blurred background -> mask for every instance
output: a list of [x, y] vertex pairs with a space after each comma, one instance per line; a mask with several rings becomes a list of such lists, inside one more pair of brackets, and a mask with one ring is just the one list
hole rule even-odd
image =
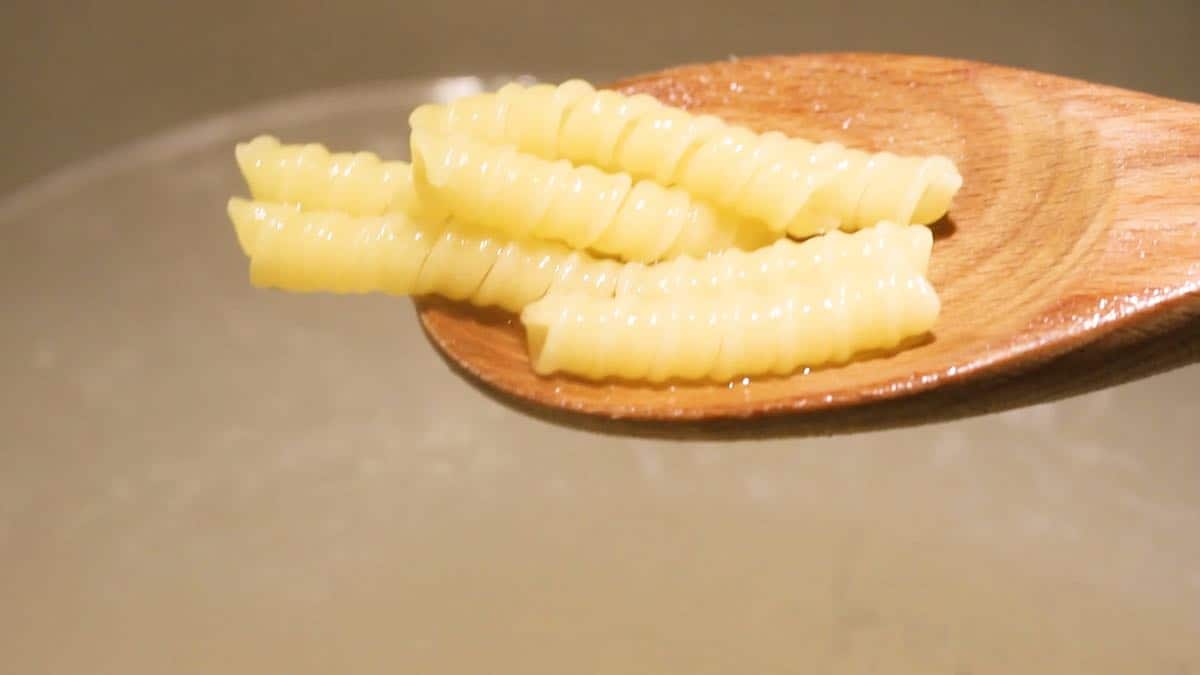
[[524, 3], [476, 1], [460, 2], [273, 0], [186, 2], [67, 0], [6, 0], [0, 14], [0, 58], [3, 65], [5, 100], [0, 112], [0, 132], [8, 159], [0, 170], [0, 187], [16, 185], [65, 162], [178, 123], [287, 94], [356, 82], [418, 76], [524, 71], [623, 75], [677, 64], [746, 55], [808, 51], [885, 51], [961, 57], [1043, 70], [1189, 100], [1200, 98], [1196, 36], [1200, 26], [1200, 5], [1190, 0], [1077, 0], [968, 3], [951, 0], [810, 2], [806, 0], [742, 0], [735, 2], [533, 0]]
[[287, 104], [205, 125], [201, 134], [177, 135], [24, 191], [21, 186], [119, 146], [232, 111], [330, 87], [447, 75], [571, 73], [599, 80], [685, 62], [769, 53], [867, 50], [963, 57], [1041, 70], [1200, 102], [1200, 3], [1190, 0], [839, 1], [751, 0], [732, 2], [534, 0], [525, 3], [286, 0], [5, 0], [0, 5], [0, 449], [0, 673], [362, 673], [679, 674], [780, 673], [979, 675], [1200, 674], [1200, 453], [1195, 415], [1200, 369], [1194, 366], [1066, 401], [954, 422], [848, 436], [684, 444], [586, 433], [522, 416], [465, 385], [432, 355], [406, 304], [387, 298], [304, 297], [254, 292], [222, 212], [225, 196], [242, 189], [232, 161], [231, 143], [259, 127], [345, 146], [401, 150], [405, 96], [432, 90], [388, 84], [327, 114]]

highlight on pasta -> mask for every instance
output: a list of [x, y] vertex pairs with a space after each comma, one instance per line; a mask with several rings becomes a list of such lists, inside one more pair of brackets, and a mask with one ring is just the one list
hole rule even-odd
[[355, 217], [339, 212], [303, 211], [293, 206], [233, 198], [227, 208], [242, 248], [251, 261], [251, 280], [254, 285], [298, 292], [432, 294], [515, 311], [551, 292], [584, 292], [599, 297], [716, 294], [728, 291], [767, 292], [792, 285], [811, 285], [841, 276], [867, 274], [881, 270], [903, 270], [923, 273], [927, 267], [932, 239], [927, 228], [886, 223], [851, 234], [837, 233], [800, 242], [784, 239], [750, 253], [733, 248], [701, 259], [685, 256], [656, 264], [624, 263], [598, 258], [553, 242], [511, 239], [451, 221], [420, 221], [400, 212], [371, 217]]
[[616, 295], [659, 296], [686, 294], [715, 294], [731, 291], [772, 292], [795, 285], [813, 285], [840, 277], [868, 275], [883, 270], [905, 270], [923, 274], [927, 271], [933, 241], [931, 231], [923, 226], [903, 226], [885, 222], [850, 234], [837, 231], [801, 242], [784, 238], [752, 252], [731, 249], [703, 258], [684, 256], [650, 265], [631, 263], [622, 266], [616, 288]]
[[797, 139], [772, 130], [762, 133], [668, 106], [647, 95], [628, 96], [573, 79], [560, 85], [507, 85], [498, 91], [420, 107], [410, 116], [412, 164], [366, 152], [332, 152], [321, 144], [286, 144], [269, 135], [236, 146], [235, 158], [253, 199], [231, 198], [227, 209], [255, 286], [298, 292], [434, 295], [520, 314], [534, 372], [592, 379], [725, 381], [738, 376], [785, 375], [803, 367], [840, 364], [867, 352], [894, 350], [933, 329], [941, 307], [926, 276], [934, 241], [927, 224], [944, 215], [962, 182], [955, 165], [944, 156], [907, 157]]
[[411, 128], [444, 134], [463, 133], [492, 144], [512, 144], [519, 150], [548, 159], [564, 159], [680, 187], [731, 212], [763, 221], [773, 231], [803, 237], [839, 228], [853, 230], [884, 220], [905, 224], [929, 224], [945, 214], [962, 181], [954, 163], [944, 156], [907, 157], [885, 152], [870, 153], [833, 143], [816, 143], [775, 132], [757, 133], [710, 115], [696, 115], [666, 105], [647, 95], [626, 96], [609, 90], [596, 90], [584, 81], [570, 80], [558, 86], [509, 84], [496, 93], [469, 96], [447, 104], [422, 105], [410, 117]]
[[551, 291], [588, 293], [612, 296], [621, 266], [551, 242], [506, 240], [480, 230], [444, 222], [421, 223], [402, 213], [356, 218], [340, 212], [306, 212], [284, 205], [234, 199], [227, 206], [244, 253], [250, 258], [250, 278], [253, 285], [298, 292], [365, 293], [377, 292], [395, 295], [436, 294], [454, 300], [517, 311]]
[[937, 295], [924, 277], [916, 272], [895, 272], [841, 278], [826, 284], [798, 285], [767, 293], [735, 291], [717, 295], [678, 295], [656, 298], [634, 295], [606, 299], [578, 294], [552, 294], [527, 306], [520, 315], [529, 337], [530, 359], [537, 374], [562, 372], [589, 379], [618, 378], [662, 382], [670, 379], [727, 381], [736, 376], [783, 375], [802, 367], [844, 363], [858, 353], [896, 348], [905, 339], [925, 333], [932, 327], [941, 307]]
[[236, 160], [254, 200], [298, 205], [305, 209], [320, 211], [340, 211], [352, 216], [375, 216], [390, 212], [402, 212], [427, 218], [446, 217], [445, 211], [428, 202], [420, 203], [413, 184], [411, 167], [407, 162], [383, 160], [371, 152], [332, 153], [322, 144], [283, 144], [275, 137], [263, 135], [236, 146]]
[[459, 219], [493, 229], [516, 238], [534, 237], [563, 242], [574, 248], [587, 249], [629, 260], [648, 262], [679, 255], [704, 255], [732, 247], [753, 248], [775, 239], [760, 223], [727, 215], [677, 189], [665, 188], [649, 180], [634, 181], [627, 173], [607, 173], [590, 166], [574, 166], [566, 161], [553, 162], [518, 152], [514, 147], [489, 145], [460, 134], [446, 136], [420, 130], [412, 132], [413, 173], [420, 197], [443, 207]]

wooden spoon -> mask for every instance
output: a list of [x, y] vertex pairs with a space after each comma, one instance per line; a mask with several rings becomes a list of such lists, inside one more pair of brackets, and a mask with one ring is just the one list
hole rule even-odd
[[[521, 402], [600, 417], [656, 421], [720, 420], [837, 410], [922, 394], [910, 421], [939, 416], [935, 408], [949, 403], [930, 392], [951, 387], [967, 397], [981, 394], [983, 381], [1029, 371], [1068, 354], [1081, 370], [1037, 381], [1048, 397], [1070, 390], [1078, 378], [1102, 387], [1108, 380], [1094, 375], [1119, 350], [1151, 340], [1156, 353], [1178, 354], [1165, 362], [1147, 355], [1159, 370], [1196, 359], [1194, 321], [1200, 314], [1200, 106], [1054, 76], [966, 61], [876, 54], [830, 54], [751, 59], [681, 67], [620, 81], [611, 87], [627, 93], [645, 92], [675, 106], [714, 114], [760, 131], [776, 129], [792, 135], [899, 153], [942, 153], [957, 161], [965, 182], [947, 217], [934, 226], [936, 241], [929, 275], [943, 298], [943, 311], [930, 342], [897, 354], [785, 377], [669, 386], [614, 382], [594, 383], [566, 376], [540, 377], [530, 369], [522, 326], [514, 317], [444, 301], [422, 300], [417, 304], [426, 333], [448, 358], [469, 375]], [[1011, 400], [1029, 402], [1040, 398], [1026, 391]], [[1137, 365], [1125, 363], [1111, 381]]]

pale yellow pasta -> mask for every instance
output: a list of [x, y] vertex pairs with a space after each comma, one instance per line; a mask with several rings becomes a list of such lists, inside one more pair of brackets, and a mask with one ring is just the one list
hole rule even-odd
[[335, 212], [302, 212], [294, 207], [235, 199], [228, 206], [243, 249], [252, 259], [252, 279], [255, 285], [302, 291], [420, 293], [435, 293], [515, 310], [552, 289], [581, 289], [598, 296], [624, 295], [657, 296], [745, 291], [772, 293], [794, 285], [817, 285], [839, 275], [876, 273], [880, 270], [910, 270], [923, 273], [927, 267], [932, 239], [927, 228], [886, 223], [851, 234], [836, 232], [799, 242], [784, 239], [748, 254], [734, 248], [702, 259], [684, 257], [649, 265], [603, 260], [547, 242], [515, 242], [468, 227], [436, 221], [420, 222], [399, 213], [380, 218], [356, 218]]
[[487, 227], [516, 238], [535, 237], [563, 242], [574, 248], [588, 249], [627, 260], [648, 261], [685, 254], [699, 256], [733, 247], [753, 249], [774, 239], [761, 224], [726, 215], [680, 190], [664, 188], [650, 181], [633, 181], [628, 174], [606, 173], [589, 166], [574, 167], [567, 161], [552, 162], [519, 152], [512, 147], [490, 145], [461, 134], [447, 136], [416, 129], [411, 136], [415, 185], [423, 201], [440, 204], [459, 220]]
[[627, 96], [608, 90], [597, 91], [578, 79], [557, 86], [509, 84], [497, 93], [470, 96], [445, 105], [429, 105], [418, 108], [409, 119], [414, 130], [468, 134], [492, 144], [508, 144], [547, 159], [564, 159], [580, 164], [593, 164], [604, 170], [628, 172], [637, 179], [652, 179], [666, 186], [678, 186], [729, 211], [765, 222], [772, 230], [802, 237], [838, 228], [853, 230], [884, 220], [905, 224], [929, 224], [944, 215], [962, 180], [953, 162], [943, 156], [911, 157], [849, 149], [837, 143], [815, 143], [773, 132], [759, 134], [708, 115], [695, 115], [643, 95]]
[[448, 222], [422, 223], [402, 213], [356, 218], [340, 212], [305, 212], [291, 206], [235, 199], [230, 200], [228, 210], [244, 252], [249, 256], [251, 282], [257, 286], [304, 292], [362, 293], [380, 292], [398, 295], [435, 294], [484, 306], [496, 306], [515, 312], [551, 291], [612, 296], [621, 265], [548, 242], [516, 242]]
[[649, 265], [628, 262], [621, 270], [616, 288], [616, 295], [654, 296], [687, 293], [721, 293], [735, 290], [767, 293], [781, 291], [793, 285], [811, 285], [823, 283], [840, 276], [867, 276], [889, 270], [907, 270], [922, 274], [926, 273], [933, 243], [931, 231], [922, 225], [904, 226], [884, 222], [851, 234], [835, 231], [800, 242], [784, 239], [750, 253], [733, 249], [701, 259], [685, 256]]
[[[560, 159], [559, 144], [560, 128], [567, 111], [581, 100], [595, 95], [595, 91], [586, 81], [572, 80], [557, 86], [539, 84], [527, 87], [514, 83], [504, 86], [498, 92], [463, 97], [445, 106], [434, 104], [419, 106], [410, 117], [410, 126], [442, 134], [463, 133], [492, 145], [517, 145], [521, 150], [546, 159]], [[657, 105], [657, 101], [649, 97], [640, 97]]]
[[305, 209], [317, 211], [341, 211], [353, 216], [373, 216], [399, 211], [428, 218], [446, 216], [427, 204], [420, 204], [413, 186], [411, 167], [407, 162], [382, 160], [370, 152], [332, 153], [320, 144], [283, 144], [272, 136], [260, 136], [236, 146], [236, 160], [253, 197], [259, 201], [301, 205]]
[[657, 297], [622, 296], [610, 298], [556, 292], [528, 305], [520, 314], [527, 331], [531, 361], [537, 374], [563, 372], [589, 379], [618, 378], [659, 382], [670, 379], [727, 381], [735, 377], [790, 373], [801, 367], [844, 362], [859, 353], [898, 347], [904, 339], [926, 333], [933, 326], [940, 309], [939, 297], [921, 274], [910, 271], [892, 271], [864, 276], [840, 277], [826, 284], [792, 286], [772, 293], [735, 292]]

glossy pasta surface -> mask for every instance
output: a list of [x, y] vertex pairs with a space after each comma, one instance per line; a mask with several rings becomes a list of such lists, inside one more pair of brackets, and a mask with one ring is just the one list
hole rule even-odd
[[584, 81], [572, 80], [558, 86], [509, 84], [496, 93], [468, 96], [448, 104], [421, 106], [409, 117], [413, 129], [443, 134], [462, 133], [492, 144], [512, 144], [520, 150], [547, 159], [564, 159], [679, 187], [730, 212], [764, 222], [773, 231], [802, 237], [838, 228], [853, 230], [884, 220], [905, 224], [929, 224], [944, 215], [962, 180], [953, 162], [944, 156], [908, 157], [850, 149], [836, 143], [814, 143], [775, 132], [757, 133], [710, 115], [694, 115], [645, 95], [626, 96], [612, 91], [596, 90]]
[[616, 289], [616, 295], [659, 296], [686, 294], [708, 294], [742, 291], [762, 293], [780, 292], [794, 286], [810, 286], [825, 283], [840, 277], [868, 276], [889, 270], [910, 271], [923, 274], [927, 271], [933, 240], [929, 229], [920, 225], [906, 226], [885, 222], [851, 234], [835, 231], [800, 242], [784, 239], [752, 252], [732, 249], [700, 259], [685, 256], [649, 265], [630, 263], [623, 266]]
[[445, 212], [420, 202], [413, 185], [411, 167], [407, 162], [382, 160], [371, 152], [347, 152], [333, 153], [321, 144], [283, 144], [273, 136], [260, 136], [237, 146], [235, 154], [239, 167], [253, 198], [258, 201], [298, 205], [307, 210], [343, 212], [351, 216], [376, 216], [391, 212], [402, 212], [427, 219], [445, 217]]
[[445, 207], [454, 217], [518, 238], [532, 237], [563, 242], [573, 248], [587, 249], [633, 261], [650, 261], [682, 255], [700, 256], [730, 248], [755, 248], [776, 239], [761, 224], [724, 214], [682, 190], [663, 187], [651, 181], [635, 181], [626, 173], [607, 173], [590, 166], [576, 167], [566, 161], [553, 162], [518, 152], [513, 147], [489, 145], [462, 134], [446, 136], [419, 130], [411, 135], [415, 186], [422, 199]]
[[923, 334], [933, 326], [941, 306], [936, 294], [922, 275], [911, 272], [892, 272], [862, 277], [846, 277], [816, 286], [796, 286], [770, 293], [735, 292], [711, 295], [597, 298], [576, 294], [551, 294], [527, 306], [520, 315], [528, 333], [531, 363], [538, 374], [561, 372], [589, 379], [617, 378], [661, 382], [669, 379], [727, 381], [735, 377], [790, 373], [801, 367], [842, 363], [863, 352], [896, 348], [904, 339]]
[[402, 213], [356, 218], [337, 212], [303, 212], [291, 206], [232, 199], [227, 208], [244, 252], [250, 259], [250, 275], [253, 285], [300, 292], [362, 293], [379, 292], [397, 295], [437, 294], [448, 298], [517, 311], [550, 291], [612, 296], [621, 265], [547, 242], [516, 242], [448, 222], [422, 223]]
[[940, 310], [939, 298], [926, 279], [933, 239], [927, 224], [943, 216], [962, 181], [950, 159], [874, 153], [735, 126], [711, 115], [696, 115], [644, 95], [628, 96], [573, 79], [559, 86], [510, 84], [496, 92], [418, 108], [410, 117], [412, 162], [386, 161], [369, 152], [331, 152], [320, 144], [285, 144], [268, 135], [237, 146], [236, 160], [255, 200], [231, 199], [228, 209], [255, 285], [300, 292], [430, 294], [519, 313], [526, 330], [532, 366], [539, 374], [564, 373], [587, 379], [727, 381], [736, 377], [786, 374], [807, 366], [837, 365], [867, 352], [895, 349], [932, 328]]
[[[730, 291], [775, 292], [794, 286], [813, 286], [841, 276], [873, 273], [879, 270], [911, 270], [922, 274], [928, 265], [931, 237], [927, 228], [884, 223], [851, 235], [836, 232], [799, 243], [785, 239], [751, 253], [733, 249], [701, 259], [685, 257], [650, 265], [604, 260], [548, 242], [518, 242], [474, 228], [443, 222], [422, 222], [401, 213], [357, 218], [336, 212], [305, 212], [291, 206], [234, 199], [228, 209], [244, 251], [252, 260], [252, 281], [257, 285], [288, 290], [345, 293], [385, 292], [400, 295], [428, 292], [516, 310], [549, 291], [582, 290], [597, 296], [660, 296], [725, 293]], [[474, 284], [474, 293], [464, 296], [460, 288]]]

